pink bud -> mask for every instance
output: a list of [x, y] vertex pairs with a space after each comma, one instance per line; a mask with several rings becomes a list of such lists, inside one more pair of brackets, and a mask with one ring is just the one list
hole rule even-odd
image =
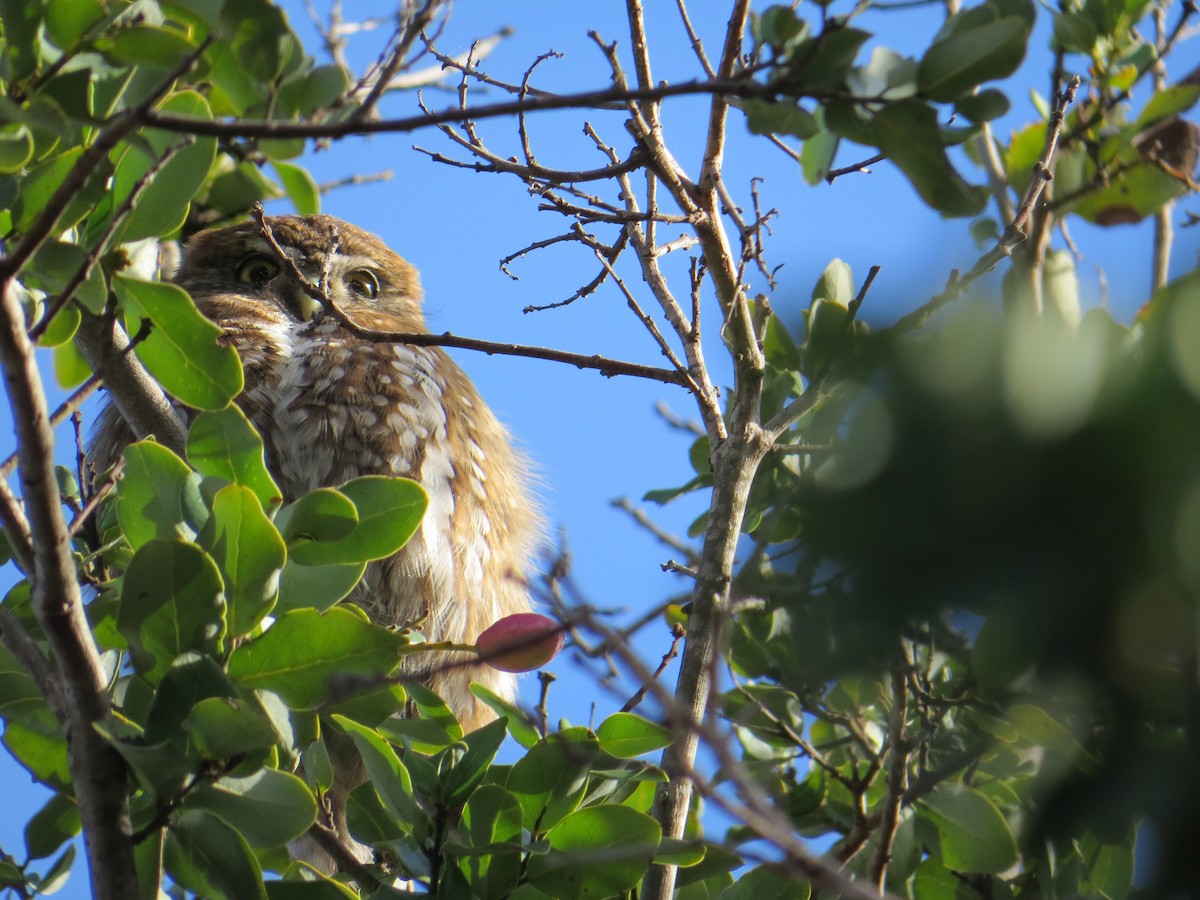
[[562, 628], [558, 622], [546, 616], [534, 613], [520, 613], [507, 616], [497, 621], [480, 634], [475, 642], [484, 663], [501, 671], [516, 673], [527, 672], [540, 668], [554, 659], [563, 647], [564, 639]]

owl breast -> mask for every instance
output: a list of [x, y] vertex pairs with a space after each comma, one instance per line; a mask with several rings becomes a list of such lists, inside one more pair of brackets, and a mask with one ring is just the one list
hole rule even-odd
[[[242, 323], [222, 323], [244, 360], [248, 385], [239, 401], [263, 436], [268, 464], [289, 502], [318, 487], [334, 486], [363, 475], [403, 476], [417, 480], [429, 495], [428, 507], [417, 534], [394, 557], [370, 564], [363, 581], [352, 597], [378, 621], [393, 624], [418, 623], [429, 639], [468, 643], [497, 618], [529, 608], [522, 572], [531, 549], [533, 512], [521, 480], [522, 464], [508, 445], [506, 434], [459, 368], [439, 349], [366, 342], [346, 333], [328, 316], [315, 323], [256, 323], [250, 334]], [[476, 679], [504, 697], [516, 689], [512, 677], [481, 667], [447, 669], [447, 657], [417, 656], [416, 671], [431, 670], [430, 683], [468, 724], [477, 724], [489, 716], [469, 692], [469, 682]]]

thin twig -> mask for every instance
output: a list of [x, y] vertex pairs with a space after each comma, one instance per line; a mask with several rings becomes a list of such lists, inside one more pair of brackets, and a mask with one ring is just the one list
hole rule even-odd
[[1025, 228], [1035, 205], [1051, 176], [1054, 158], [1062, 130], [1066, 107], [1073, 101], [1080, 82], [1079, 76], [1073, 76], [1062, 93], [1057, 98], [1048, 123], [1046, 141], [1040, 158], [1033, 168], [1033, 176], [1015, 215], [994, 247], [981, 256], [967, 273], [952, 280], [941, 293], [917, 309], [902, 317], [887, 330], [893, 333], [903, 333], [919, 326], [948, 303], [962, 295], [966, 288], [1012, 253], [1013, 249], [1026, 239]]
[[424, 347], [439, 346], [478, 351], [491, 355], [506, 355], [565, 363], [581, 369], [592, 369], [607, 377], [625, 375], [689, 387], [686, 373], [612, 359], [596, 355], [586, 355], [537, 346], [497, 342], [456, 336], [448, 332], [441, 333], [376, 331], [359, 326], [317, 285], [311, 284], [296, 267], [295, 263], [275, 240], [264, 211], [258, 204], [252, 214], [262, 230], [263, 235], [286, 268], [290, 261], [293, 271], [289, 274], [313, 297], [323, 304], [327, 312], [333, 316], [345, 330], [361, 340], [376, 343], [390, 343]]
[[886, 159], [886, 154], [880, 153], [861, 161], [844, 167], [829, 170], [825, 176], [826, 183], [832, 184], [839, 177], [849, 174], [859, 172], [869, 173], [869, 167]]
[[[656, 680], [662, 675], [670, 664], [678, 655], [678, 648], [686, 633], [680, 625], [676, 625], [671, 628], [672, 642], [668, 650], [663, 656], [659, 665], [651, 676]], [[620, 708], [620, 712], [630, 712], [638, 706], [645, 697], [648, 689], [644, 683]]]
[[695, 566], [698, 560], [698, 555], [695, 547], [685, 542], [678, 537], [664, 530], [656, 523], [640, 508], [636, 506], [625, 496], [611, 501], [612, 506], [625, 512], [639, 525], [659, 541], [682, 555], [687, 559], [689, 566]]

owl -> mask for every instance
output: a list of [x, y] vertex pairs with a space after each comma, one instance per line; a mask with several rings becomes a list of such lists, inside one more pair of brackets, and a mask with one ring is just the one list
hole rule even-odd
[[[223, 330], [223, 341], [237, 350], [245, 371], [245, 389], [236, 400], [263, 437], [267, 464], [287, 500], [364, 475], [404, 476], [418, 481], [428, 493], [429, 506], [417, 534], [394, 556], [371, 564], [353, 598], [378, 622], [389, 625], [422, 621], [429, 640], [471, 643], [482, 630], [504, 616], [529, 610], [525, 577], [538, 543], [540, 524], [526, 464], [467, 376], [440, 348], [369, 342], [352, 335], [301, 285], [268, 242], [259, 223], [249, 222], [198, 234], [188, 243], [175, 281], [190, 292], [201, 312]], [[422, 293], [417, 271], [376, 236], [329, 216], [266, 218], [275, 240], [313, 285], [327, 275], [327, 296], [358, 326], [371, 330], [423, 332]], [[515, 689], [513, 677], [482, 665], [446, 667], [447, 657], [416, 653], [412, 667], [448, 703], [468, 731], [494, 717], [468, 689], [473, 680], [508, 698]], [[102, 412], [91, 452], [98, 467], [115, 460], [133, 437], [113, 405]]]

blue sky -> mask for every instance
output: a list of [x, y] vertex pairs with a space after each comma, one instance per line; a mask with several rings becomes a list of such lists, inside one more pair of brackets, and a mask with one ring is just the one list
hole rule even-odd
[[[501, 273], [497, 261], [531, 243], [558, 234], [565, 221], [537, 210], [537, 202], [515, 178], [477, 174], [434, 163], [412, 145], [450, 153], [447, 141], [434, 132], [344, 141], [305, 158], [318, 182], [391, 169], [392, 181], [340, 190], [325, 198], [324, 210], [377, 233], [422, 271], [429, 329], [495, 340], [544, 345], [660, 365], [662, 357], [611, 286], [564, 309], [525, 315], [523, 307], [563, 300], [598, 272], [596, 259], [576, 244], [539, 251], [511, 265], [518, 282]], [[452, 351], [533, 461], [540, 478], [542, 503], [555, 532], [564, 534], [573, 554], [575, 584], [590, 603], [636, 613], [687, 587], [659, 567], [671, 554], [609, 503], [689, 480], [688, 440], [668, 427], [654, 410], [660, 402], [686, 418], [695, 418], [691, 398], [679, 388], [626, 378], [610, 380], [560, 364]], [[874, 263], [884, 267], [861, 313], [868, 322], [886, 323], [939, 292], [952, 268], [967, 269], [978, 254], [962, 220], [942, 220], [925, 210], [907, 183], [886, 163], [827, 185], [807, 186], [793, 162], [763, 140], [749, 136], [737, 112], [731, 118], [726, 178], [737, 199], [748, 206], [750, 178], [761, 177], [763, 205], [780, 210], [766, 248], [770, 266], [783, 266], [772, 303], [797, 329], [813, 283], [829, 261], [838, 256], [852, 265], [857, 284]], [[517, 81], [535, 57], [550, 49], [565, 55], [540, 67], [534, 84], [561, 92], [607, 86], [609, 73], [587, 30], [628, 49], [623, 4], [498, 3], [460, 0], [439, 46], [447, 53], [464, 52], [472, 40], [511, 25], [515, 30], [484, 64], [505, 81]], [[1100, 297], [1091, 265], [1104, 263], [1114, 316], [1126, 322], [1145, 298], [1151, 237], [1147, 228], [1095, 229], [1075, 224], [1073, 235], [1088, 259], [1083, 269], [1085, 301]], [[542, 163], [567, 169], [595, 167], [604, 163], [582, 129], [586, 119], [623, 154], [629, 145], [620, 114], [565, 111], [531, 118], [532, 143]], [[595, 722], [621, 704], [565, 653], [553, 668], [561, 678], [549, 695], [552, 717]], [[676, 81], [700, 76], [672, 2], [646, 3], [655, 78]], [[0, 754], [0, 773], [10, 812], [0, 819], [0, 847], [20, 858], [23, 823], [46, 795], [6, 756]], [[681, 98], [667, 103], [663, 116], [668, 141], [682, 165], [691, 170], [698, 161], [705, 122], [704, 100]], [[882, 36], [871, 43], [913, 53], [936, 27], [941, 7], [868, 17], [862, 25]], [[1013, 92], [1013, 110], [996, 129], [1001, 138], [1036, 115], [1024, 89], [1048, 86], [1047, 34], [1041, 29]], [[715, 56], [724, 24], [726, 3], [694, 2], [694, 22]], [[479, 126], [485, 141], [503, 156], [520, 153], [515, 123], [497, 119]], [[703, 507], [693, 496], [651, 513], [666, 528], [681, 534]], [[665, 627], [649, 628], [638, 645], [653, 666], [670, 643]], [[1176, 272], [1195, 264], [1198, 229], [1181, 231], [1175, 251]], [[314, 53], [320, 48], [299, 2], [287, 2], [293, 22]], [[717, 384], [727, 379], [715, 328], [710, 327], [708, 352]], [[1182, 74], [1200, 61], [1200, 47], [1185, 44], [1172, 68]], [[384, 115], [411, 115], [415, 100], [406, 95], [386, 99]], [[87, 897], [82, 859], [61, 897]], [[655, 306], [632, 265], [620, 269], [647, 309]], [[452, 91], [425, 90], [426, 103], [436, 109], [455, 102]], [[350, 1], [345, 4], [348, 17], [373, 13], [385, 5]], [[871, 155], [870, 150], [846, 145], [837, 163], [841, 166]], [[371, 58], [379, 43], [369, 35], [351, 57], [358, 62]], [[10, 428], [0, 428], [0, 454], [11, 450]], [[472, 88], [474, 103], [505, 98]], [[677, 253], [674, 275], [686, 275], [686, 258]], [[537, 680], [527, 676], [523, 689], [532, 701]], [[9, 571], [0, 573], [0, 587], [13, 580]], [[282, 201], [271, 212], [290, 211]]]

